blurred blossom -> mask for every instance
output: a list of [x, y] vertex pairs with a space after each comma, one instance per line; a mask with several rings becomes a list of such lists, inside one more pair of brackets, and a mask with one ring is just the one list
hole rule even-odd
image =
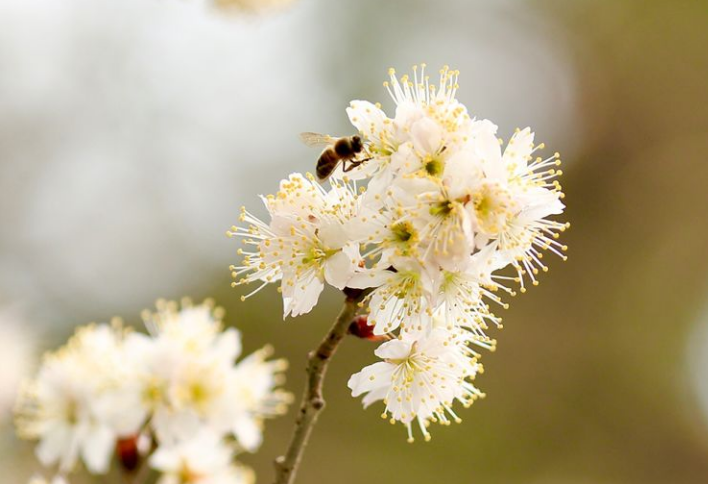
[[[78, 329], [66, 345], [46, 355], [38, 375], [24, 385], [16, 406], [18, 435], [22, 438], [39, 441], [35, 451], [39, 460], [46, 468], [55, 466], [64, 474], [72, 472], [81, 461], [91, 474], [106, 474], [116, 450], [125, 468], [133, 468], [141, 458], [140, 440], [146, 440], [158, 447], [157, 468], [180, 458], [180, 452], [204, 446], [190, 441], [202, 432], [208, 432], [218, 444], [218, 449], [203, 448], [204, 456], [219, 456], [228, 466], [218, 470], [218, 476], [241, 479], [243, 471], [231, 467], [231, 457], [236, 449], [254, 451], [261, 444], [263, 420], [285, 413], [291, 395], [275, 387], [284, 383], [285, 360], [267, 360], [273, 350], [269, 348], [260, 350], [236, 364], [235, 359], [241, 355], [240, 333], [232, 328], [224, 330], [221, 318], [223, 311], [209, 302], [194, 306], [185, 299], [181, 307], [173, 302], [159, 301], [156, 313], [147, 311], [144, 315], [150, 334], [146, 335], [125, 329], [117, 319], [110, 324], [88, 325]], [[236, 438], [228, 446], [221, 441], [232, 436]], [[194, 472], [204, 470], [196, 463]], [[129, 451], [131, 442], [136, 453]]]
[[24, 386], [17, 407], [17, 420], [18, 434], [25, 439], [39, 440], [36, 452], [41, 463], [47, 467], [56, 465], [63, 473], [72, 472], [80, 458], [91, 473], [106, 473], [118, 437], [137, 433], [146, 415], [140, 404], [141, 397], [130, 370], [127, 349], [123, 342], [123, 332], [118, 326], [90, 325], [79, 329], [66, 346], [46, 355], [38, 376]]
[[216, 7], [223, 10], [228, 11], [251, 13], [259, 14], [266, 13], [272, 13], [282, 9], [292, 4], [296, 0], [213, 0]]
[[0, 310], [0, 425], [7, 422], [11, 416], [12, 410], [19, 388], [21, 380], [28, 375], [32, 367], [33, 351], [33, 337], [27, 326], [27, 322], [22, 319], [16, 310], [5, 308]]
[[50, 480], [48, 480], [41, 476], [37, 475], [30, 478], [29, 484], [68, 484], [68, 481], [64, 477], [60, 476], [56, 476]]
[[290, 394], [274, 387], [284, 383], [283, 371], [288, 367], [284, 360], [266, 361], [272, 354], [272, 348], [266, 347], [247, 357], [237, 364], [233, 363], [241, 354], [241, 334], [233, 328], [223, 330], [220, 308], [213, 308], [210, 302], [194, 306], [184, 302], [181, 309], [173, 302], [159, 301], [156, 313], [145, 312], [144, 317], [151, 335], [133, 334], [128, 339], [129, 358], [136, 363], [135, 375], [144, 397], [143, 402], [152, 414], [151, 426], [160, 442], [173, 443], [187, 440], [205, 426], [220, 435], [233, 434], [242, 448], [251, 452], [256, 451], [262, 440], [262, 428], [264, 419], [284, 414], [292, 398]]
[[186, 484], [190, 483], [213, 484], [253, 484], [255, 480], [254, 473], [248, 468], [233, 463], [233, 450], [216, 435], [207, 432], [199, 434], [189, 441], [159, 449], [150, 460], [151, 466], [163, 474], [157, 484]]

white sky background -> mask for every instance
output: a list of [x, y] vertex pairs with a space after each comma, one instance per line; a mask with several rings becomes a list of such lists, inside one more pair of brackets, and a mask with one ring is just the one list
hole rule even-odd
[[461, 70], [459, 98], [479, 117], [488, 117], [500, 125], [500, 135], [507, 139], [515, 127], [532, 126], [553, 151], [560, 150], [568, 160], [579, 146], [572, 61], [563, 50], [563, 32], [518, 1], [405, 2], [301, 0], [285, 11], [269, 17], [222, 17], [195, 0], [2, 0], [0, 8], [0, 304], [19, 303], [32, 324], [75, 325], [117, 314], [133, 316], [157, 298], [201, 293], [203, 286], [228, 273], [228, 264], [235, 261], [236, 246], [223, 233], [237, 218], [240, 205], [247, 204], [259, 212], [257, 193], [275, 192], [278, 180], [293, 171], [311, 170], [318, 154], [300, 145], [296, 136], [300, 131], [351, 132], [344, 110], [351, 98], [370, 98], [392, 108], [381, 85], [389, 65], [404, 73], [415, 62], [427, 62], [434, 75], [442, 63]]

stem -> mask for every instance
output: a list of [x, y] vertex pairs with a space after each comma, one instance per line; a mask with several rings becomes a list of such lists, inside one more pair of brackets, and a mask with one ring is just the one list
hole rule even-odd
[[148, 482], [151, 475], [151, 469], [149, 463], [150, 458], [153, 454], [157, 447], [156, 443], [153, 438], [150, 449], [146, 454], [139, 457], [139, 465], [135, 468], [124, 468], [123, 476], [125, 484], [145, 484]]
[[146, 484], [151, 472], [150, 467], [146, 459], [140, 466], [130, 484]]
[[286, 453], [275, 460], [276, 474], [276, 484], [292, 484], [294, 480], [310, 435], [320, 412], [325, 408], [325, 403], [322, 393], [322, 387], [328, 364], [346, 333], [359, 308], [359, 303], [365, 298], [369, 291], [352, 290], [346, 289], [347, 298], [335, 322], [316, 350], [312, 351], [308, 354], [307, 381], [292, 437]]

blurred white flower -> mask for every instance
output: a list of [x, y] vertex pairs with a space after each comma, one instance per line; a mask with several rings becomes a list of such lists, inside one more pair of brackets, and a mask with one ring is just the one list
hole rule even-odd
[[122, 331], [118, 326], [90, 325], [79, 329], [66, 346], [53, 353], [47, 354], [37, 377], [26, 384], [17, 404], [17, 419], [18, 433], [25, 438], [39, 441], [36, 452], [41, 463], [46, 466], [58, 465], [61, 472], [71, 472], [80, 458], [91, 473], [105, 473], [108, 469], [117, 437], [137, 432], [146, 415], [137, 404], [137, 394], [123, 383], [132, 381], [126, 370]]
[[36, 476], [31, 477], [28, 484], [69, 484], [65, 477], [59, 475], [54, 477], [50, 480], [38, 475], [34, 475]]
[[449, 424], [448, 414], [455, 422], [460, 420], [452, 409], [453, 401], [458, 400], [467, 406], [483, 395], [471, 382], [482, 367], [477, 361], [477, 354], [467, 346], [471, 341], [468, 333], [457, 330], [450, 331], [443, 327], [436, 327], [427, 334], [422, 333], [414, 337], [402, 332], [401, 338], [383, 343], [374, 353], [384, 361], [368, 366], [350, 378], [348, 385], [355, 397], [366, 393], [363, 399], [364, 407], [382, 399], [387, 407], [382, 418], [390, 418], [392, 423], [399, 421], [407, 427], [409, 441], [413, 442], [412, 423], [417, 423], [426, 440], [431, 439], [427, 428], [430, 422]]
[[175, 445], [160, 447], [150, 458], [151, 467], [161, 473], [158, 484], [253, 484], [255, 480], [253, 472], [249, 469], [233, 462], [234, 450], [223, 441], [218, 435], [202, 431], [189, 440]]
[[262, 442], [262, 419], [284, 414], [291, 399], [291, 394], [274, 388], [284, 382], [283, 371], [288, 367], [284, 360], [265, 361], [273, 352], [269, 346], [235, 364], [241, 352], [240, 333], [232, 328], [224, 330], [222, 322], [223, 312], [210, 301], [195, 306], [184, 300], [181, 309], [176, 302], [159, 301], [157, 312], [145, 312], [144, 318], [151, 335], [131, 334], [126, 342], [133, 360], [138, 362], [136, 378], [140, 385], [145, 408], [152, 416], [150, 423], [160, 443], [169, 445], [188, 440], [203, 427], [221, 435], [233, 433], [242, 448], [253, 452]]
[[[113, 456], [117, 455], [126, 469], [132, 468], [155, 448], [160, 451], [167, 447], [173, 450], [162, 452], [155, 462], [167, 462], [175, 448], [178, 453], [190, 447], [195, 435], [206, 431], [219, 439], [235, 437], [234, 446], [254, 452], [262, 441], [262, 420], [284, 414], [292, 398], [290, 394], [276, 388], [284, 382], [283, 372], [287, 366], [285, 360], [268, 360], [273, 348], [267, 347], [236, 363], [241, 351], [240, 334], [234, 329], [225, 329], [222, 323], [223, 311], [208, 300], [198, 306], [185, 299], [181, 304], [160, 300], [155, 312], [146, 311], [143, 316], [150, 334], [146, 335], [125, 330], [117, 319], [110, 325], [89, 325], [79, 329], [66, 345], [55, 352], [47, 354], [38, 375], [25, 385], [16, 405], [16, 422], [20, 437], [40, 441], [35, 452], [43, 466], [57, 466], [62, 474], [71, 472], [81, 459], [90, 473], [101, 474], [106, 472]], [[249, 482], [248, 474], [236, 467], [230, 467], [198, 482], [229, 483]], [[199, 464], [190, 464], [189, 469], [200, 470]], [[230, 462], [230, 453], [219, 458]], [[163, 482], [172, 482], [168, 475]]]
[[213, 0], [214, 5], [221, 10], [247, 13], [252, 14], [258, 14], [273, 13], [281, 10], [295, 2], [295, 0]]
[[284, 414], [287, 410], [287, 405], [292, 402], [292, 394], [274, 388], [284, 382], [283, 372], [287, 367], [287, 362], [283, 360], [266, 360], [272, 353], [272, 348], [266, 347], [241, 360], [236, 366], [232, 375], [232, 382], [228, 388], [229, 397], [225, 400], [230, 402], [230, 412], [234, 412], [235, 417], [231, 417], [233, 432], [241, 446], [248, 451], [254, 451], [260, 444], [262, 440], [262, 424], [264, 419]]

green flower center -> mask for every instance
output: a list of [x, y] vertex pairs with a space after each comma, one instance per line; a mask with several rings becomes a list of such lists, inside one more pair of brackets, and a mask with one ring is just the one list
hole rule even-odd
[[424, 167], [426, 173], [432, 176], [437, 177], [442, 175], [444, 168], [444, 164], [440, 159], [428, 157], [425, 162]]
[[391, 230], [394, 236], [396, 241], [403, 243], [407, 242], [413, 238], [414, 234], [414, 230], [410, 222], [400, 222], [392, 225]]
[[452, 212], [453, 208], [453, 202], [446, 200], [444, 201], [435, 203], [430, 206], [429, 212], [431, 215], [436, 216], [444, 217], [448, 215]]

